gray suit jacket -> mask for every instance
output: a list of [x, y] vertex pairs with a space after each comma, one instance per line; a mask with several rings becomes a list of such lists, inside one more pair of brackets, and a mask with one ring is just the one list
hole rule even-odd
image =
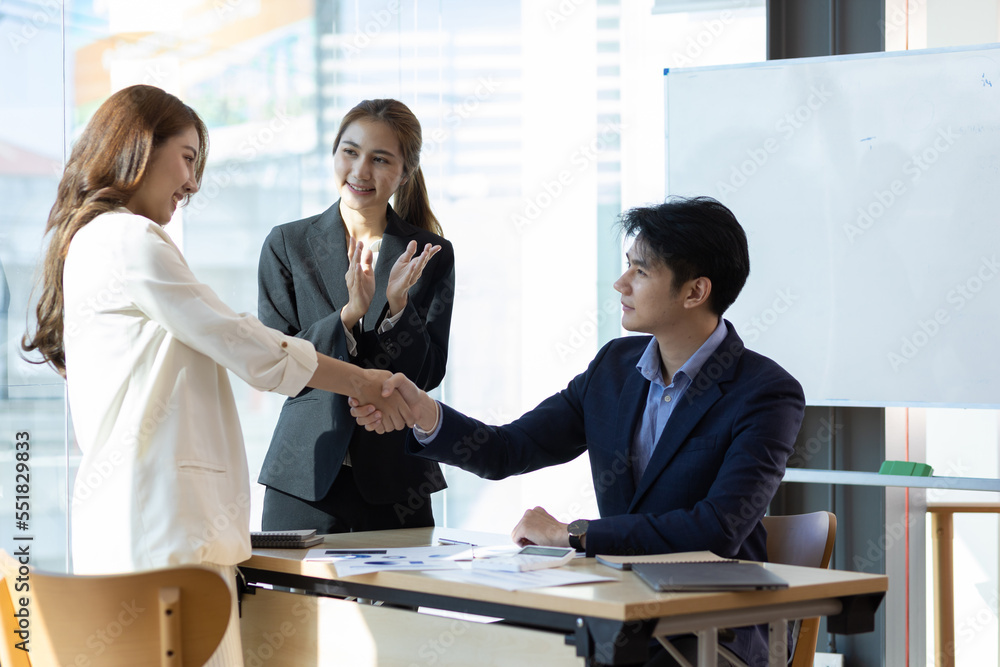
[[[322, 214], [275, 227], [264, 242], [259, 263], [259, 320], [284, 333], [310, 340], [319, 352], [365, 367], [401, 372], [427, 391], [439, 385], [444, 375], [454, 292], [454, 253], [449, 241], [404, 222], [389, 206], [388, 222], [375, 271], [376, 292], [368, 312], [352, 333], [358, 344], [357, 358], [349, 357], [340, 310], [349, 300], [345, 277], [348, 266], [346, 239], [338, 201]], [[307, 388], [284, 403], [258, 482], [305, 500], [314, 501], [325, 497], [338, 473], [348, 449], [358, 487], [366, 501], [377, 504], [418, 502], [446, 486], [438, 464], [408, 455], [404, 450], [406, 430], [380, 435], [356, 426], [344, 396]], [[410, 240], [417, 240], [419, 253], [427, 242], [443, 246], [411, 289], [402, 318], [385, 334], [375, 333], [389, 312], [385, 294], [389, 273]]]

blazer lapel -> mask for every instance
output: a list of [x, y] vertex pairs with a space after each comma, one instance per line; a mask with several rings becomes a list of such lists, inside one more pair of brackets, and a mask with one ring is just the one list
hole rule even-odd
[[339, 211], [339, 200], [314, 222], [307, 236], [307, 241], [313, 254], [313, 269], [319, 274], [326, 289], [326, 296], [333, 310], [341, 308], [349, 302], [349, 296], [345, 276], [349, 263], [344, 227]]
[[636, 368], [631, 368], [628, 380], [623, 387], [618, 406], [612, 460], [630, 461], [626, 473], [620, 476], [620, 482], [614, 486], [620, 491], [619, 507], [628, 508], [635, 493], [635, 484], [633, 479], [631, 461], [631, 448], [636, 426], [643, 413], [650, 382], [643, 377]]
[[716, 351], [705, 363], [674, 409], [658, 441], [629, 508], [629, 512], [634, 511], [635, 507], [686, 441], [691, 432], [723, 394], [720, 386], [733, 378], [743, 350], [742, 342], [731, 325], [727, 322], [728, 334]]

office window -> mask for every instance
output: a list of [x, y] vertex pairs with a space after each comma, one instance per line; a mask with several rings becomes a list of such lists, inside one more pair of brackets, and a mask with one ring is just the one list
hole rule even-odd
[[[998, 524], [998, 514], [954, 514], [953, 569], [956, 664], [997, 664], [998, 648], [997, 618], [998, 608]], [[933, 466], [935, 475], [1000, 478], [1000, 414], [997, 410], [936, 408], [927, 410], [926, 419], [927, 462]], [[928, 489], [927, 503], [999, 502], [1000, 494], [968, 491], [952, 491], [941, 489]], [[933, 621], [934, 600], [933, 570], [928, 566], [927, 587], [928, 627]], [[933, 633], [928, 633], [927, 656], [936, 655]], [[932, 561], [931, 544], [925, 553], [929, 565]]]
[[[63, 160], [63, 131], [66, 124], [61, 56], [61, 10], [55, 3], [10, 2], [0, 12], [0, 63], [1, 110], [4, 122], [0, 124], [0, 195], [6, 203], [0, 214], [0, 501], [0, 548], [14, 552], [12, 537], [31, 537], [32, 565], [63, 570], [66, 560], [67, 496], [66, 406], [63, 380], [49, 369], [23, 363], [18, 354], [45, 223], [54, 198]], [[16, 463], [28, 463], [28, 484], [19, 488]], [[18, 495], [29, 495], [27, 508], [14, 512]], [[28, 444], [27, 449], [16, 447], [18, 442]], [[18, 452], [28, 452], [17, 461]]]
[[[168, 226], [195, 272], [236, 310], [256, 312], [256, 268], [261, 243], [272, 226], [320, 212], [334, 203], [331, 145], [342, 115], [363, 98], [395, 97], [407, 103], [423, 123], [422, 163], [433, 207], [456, 251], [457, 291], [447, 377], [436, 394], [460, 409], [494, 424], [509, 421], [570, 382], [606, 340], [621, 334], [618, 296], [610, 286], [621, 270], [622, 246], [612, 227], [622, 207], [663, 199], [662, 68], [764, 59], [764, 7], [653, 15], [651, 2], [568, 2], [553, 8], [518, 0], [484, 3], [402, 0], [190, 0], [180, 3], [115, 1], [66, 3], [17, 0], [4, 3], [0, 32], [5, 35], [2, 106], [9, 121], [0, 129], [0, 188], [15, 205], [0, 211], [0, 256], [10, 295], [0, 286], [0, 314], [6, 312], [0, 416], [5, 442], [27, 428], [33, 443], [33, 505], [42, 567], [62, 569], [66, 557], [68, 500], [80, 453], [74, 442], [61, 379], [49, 369], [21, 362], [17, 354], [47, 215], [67, 151], [96, 108], [114, 91], [134, 83], [154, 84], [175, 93], [198, 111], [210, 127], [211, 151], [200, 194]], [[438, 524], [506, 532], [527, 508], [542, 504], [562, 520], [597, 516], [588, 462], [584, 456], [566, 465], [498, 483], [448, 468], [449, 489], [434, 500]], [[258, 392], [233, 378], [254, 482], [284, 397]], [[13, 482], [11, 447], [0, 448], [0, 486], [6, 491]], [[10, 548], [11, 505], [0, 506], [1, 547]], [[254, 484], [252, 527], [258, 527], [263, 488]]]
[[[957, 665], [999, 664], [998, 637], [998, 574], [1000, 570], [1000, 517], [995, 514], [956, 514], [954, 520], [954, 654]], [[922, 2], [886, 1], [884, 30], [887, 50], [959, 47], [1000, 41], [1000, 3], [995, 0], [926, 0]], [[987, 409], [931, 408], [926, 410], [926, 436], [927, 462], [934, 467], [936, 475], [1000, 478], [1000, 411]], [[927, 490], [927, 502], [999, 502], [1000, 494], [962, 491]], [[930, 543], [927, 545], [927, 625], [932, 628], [934, 604]], [[934, 632], [927, 632], [927, 656], [934, 656], [939, 649], [934, 644]]]

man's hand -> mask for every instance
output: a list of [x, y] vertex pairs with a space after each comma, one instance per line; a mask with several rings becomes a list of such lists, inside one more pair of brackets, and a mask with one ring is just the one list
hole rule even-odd
[[515, 543], [521, 546], [535, 544], [548, 546], [569, 547], [569, 541], [568, 524], [559, 522], [540, 506], [533, 509], [527, 510], [512, 532], [512, 538]]
[[366, 405], [379, 414], [379, 419], [365, 428], [380, 433], [390, 432], [412, 426], [414, 422], [413, 412], [407, 404], [402, 395], [392, 389], [387, 390], [393, 377], [388, 371], [372, 369], [363, 370], [362, 379], [354, 383], [354, 390], [348, 401]]
[[[439, 416], [437, 403], [402, 374], [398, 373], [384, 381], [381, 397], [400, 396], [407, 406], [412, 419], [408, 424], [415, 425], [425, 431], [433, 431], [437, 426]], [[350, 398], [351, 414], [359, 424], [369, 430], [379, 431], [385, 418], [378, 406], [372, 402]]]
[[411, 240], [404, 251], [393, 265], [388, 280], [386, 292], [387, 301], [389, 306], [389, 316], [395, 316], [405, 307], [408, 297], [408, 291], [418, 280], [431, 257], [441, 250], [441, 246], [427, 243], [419, 256], [414, 257], [417, 249], [417, 244], [416, 240]]

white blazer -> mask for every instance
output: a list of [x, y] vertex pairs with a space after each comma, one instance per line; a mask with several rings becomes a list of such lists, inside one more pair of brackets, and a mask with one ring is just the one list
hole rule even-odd
[[160, 225], [124, 209], [99, 216], [78, 231], [70, 245], [64, 269], [65, 347], [69, 402], [75, 432], [83, 457], [76, 477], [71, 512], [74, 571], [89, 574], [133, 571], [184, 564], [209, 563], [231, 566], [249, 557], [249, 477], [242, 435], [227, 368], [256, 388], [291, 396], [299, 393], [318, 366], [314, 345], [265, 327], [253, 315], [235, 313], [192, 274], [179, 250]]

